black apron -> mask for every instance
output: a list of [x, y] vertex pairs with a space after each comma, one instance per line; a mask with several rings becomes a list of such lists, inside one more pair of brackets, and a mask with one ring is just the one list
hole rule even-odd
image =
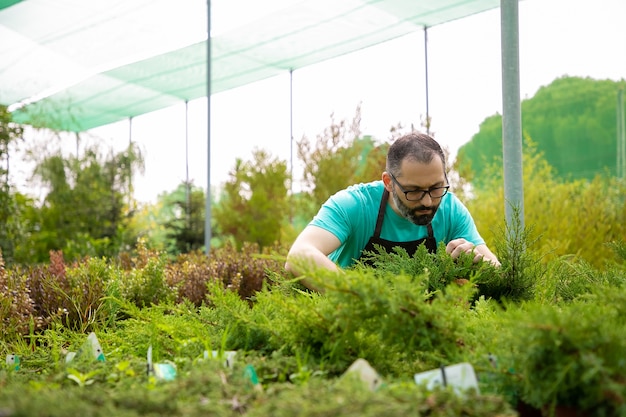
[[394, 247], [400, 247], [407, 251], [409, 256], [413, 256], [421, 244], [424, 244], [429, 253], [435, 253], [437, 249], [437, 243], [434, 237], [431, 223], [427, 224], [428, 236], [424, 238], [416, 240], [403, 242], [395, 242], [380, 238], [380, 235], [385, 212], [389, 196], [389, 191], [385, 189], [382, 196], [377, 218], [376, 226], [373, 236], [370, 238], [358, 259], [369, 265], [373, 265], [368, 260], [364, 252], [369, 251], [369, 252], [378, 253], [374, 245], [378, 245], [384, 248], [387, 252], [391, 253]]

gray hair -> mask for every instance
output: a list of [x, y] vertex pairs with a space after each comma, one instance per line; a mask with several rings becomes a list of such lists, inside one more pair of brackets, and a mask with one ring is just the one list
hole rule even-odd
[[386, 170], [394, 175], [399, 175], [401, 164], [406, 158], [421, 163], [430, 163], [435, 156], [439, 157], [443, 163], [444, 175], [446, 172], [446, 164], [444, 152], [438, 142], [428, 135], [424, 133], [416, 132], [412, 132], [402, 136], [393, 142], [388, 151], [386, 166]]

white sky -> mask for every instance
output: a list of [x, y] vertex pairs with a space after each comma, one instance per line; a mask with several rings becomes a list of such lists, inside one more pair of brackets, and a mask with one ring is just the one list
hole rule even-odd
[[[293, 75], [293, 135], [296, 142], [304, 135], [313, 139], [329, 125], [331, 112], [337, 120], [352, 120], [358, 103], [362, 106], [362, 131], [380, 140], [387, 139], [390, 126], [400, 123], [408, 129], [412, 123], [418, 128], [426, 110], [424, 63], [424, 32], [416, 33], [358, 52], [295, 71]], [[520, 77], [522, 98], [532, 97], [539, 88], [564, 75], [619, 80], [626, 77], [626, 0], [522, 0], [520, 4]], [[489, 11], [428, 29], [429, 110], [436, 139], [455, 154], [458, 148], [472, 138], [485, 118], [501, 111], [500, 9]], [[212, 96], [210, 181], [215, 186], [227, 180], [237, 158], [250, 161], [254, 147], [268, 150], [272, 155], [290, 162], [290, 139], [289, 73]], [[132, 139], [142, 147], [146, 160], [145, 175], [135, 178], [135, 197], [141, 201], [155, 201], [157, 194], [175, 189], [186, 178], [185, 157], [185, 105], [181, 105], [133, 118]], [[189, 102], [189, 179], [204, 189], [207, 184], [207, 140], [206, 99]], [[130, 124], [126, 121], [92, 130], [91, 138], [120, 149], [128, 144]], [[294, 176], [299, 179], [300, 173], [294, 143]]]

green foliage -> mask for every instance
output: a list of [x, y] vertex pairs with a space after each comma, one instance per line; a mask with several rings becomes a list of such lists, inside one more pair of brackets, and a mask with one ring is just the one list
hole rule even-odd
[[13, 339], [20, 335], [28, 332], [30, 323], [31, 323], [35, 314], [34, 304], [29, 294], [28, 286], [26, 281], [22, 276], [13, 274], [6, 271], [4, 261], [0, 251], [0, 329], [4, 339]]
[[[518, 399], [539, 408], [563, 403], [593, 410], [596, 415], [621, 415], [626, 394], [623, 375], [625, 293], [623, 258], [599, 270], [587, 263], [557, 258], [544, 267], [525, 251], [530, 234], [516, 229], [505, 230], [499, 255], [503, 266], [497, 270], [486, 264], [473, 264], [470, 256], [454, 261], [441, 250], [433, 255], [421, 250], [414, 258], [400, 251], [373, 257], [379, 269], [359, 266], [338, 273], [304, 266], [305, 276], [325, 293], [302, 292], [298, 281], [281, 278], [279, 255], [259, 255], [258, 247], [244, 251], [217, 249], [208, 256], [198, 253], [182, 255], [171, 265], [161, 252], [147, 250], [140, 242], [136, 256], [112, 264], [96, 257], [66, 265], [60, 253], [53, 253], [46, 268], [0, 270], [0, 308], [3, 315], [1, 349], [21, 356], [22, 371], [0, 370], [0, 402], [10, 415], [35, 414], [45, 405], [38, 398], [65, 398], [76, 403], [52, 411], [97, 415], [100, 409], [116, 415], [148, 415], [166, 412], [170, 415], [291, 415], [300, 409], [300, 415], [370, 415], [384, 409], [388, 415], [514, 415], [510, 406]], [[415, 373], [461, 362], [470, 362], [476, 370], [482, 395], [472, 391], [459, 398], [449, 390], [426, 391], [408, 379]], [[374, 393], [341, 375], [356, 358], [366, 358], [383, 379], [384, 385]], [[88, 330], [97, 331], [107, 362], [88, 359], [65, 363], [66, 351], [80, 351]], [[146, 374], [146, 352], [151, 345], [155, 362], [174, 364], [178, 372], [175, 381], [160, 381]], [[240, 291], [246, 265], [254, 263], [263, 288], [243, 297]], [[210, 351], [237, 350], [234, 363], [225, 368], [222, 359], [213, 359]], [[252, 365], [264, 390], [255, 389], [243, 370]], [[548, 290], [532, 292], [522, 284], [535, 281]], [[616, 240], [609, 245], [620, 255], [625, 243]], [[132, 288], [143, 287], [145, 294], [126, 290], [126, 280]], [[54, 309], [65, 308], [64, 314], [52, 317]]]
[[209, 290], [207, 307], [201, 308], [200, 313], [201, 317], [211, 323], [215, 330], [222, 333], [224, 340], [224, 347], [231, 350], [258, 351], [262, 353], [267, 353], [280, 347], [271, 340], [271, 334], [266, 327], [250, 326], [251, 322], [269, 323], [274, 315], [267, 315], [268, 311], [261, 308], [251, 308], [250, 304], [243, 300], [234, 292], [217, 282], [209, 283]]
[[357, 384], [334, 380], [313, 379], [307, 384], [295, 385], [288, 383], [281, 383], [261, 392], [254, 390], [243, 372], [244, 364], [237, 364], [232, 368], [223, 368], [219, 362], [211, 360], [198, 360], [178, 363], [179, 379], [166, 383], [152, 383], [134, 360], [123, 359], [96, 365], [98, 370], [79, 374], [81, 378], [94, 381], [82, 388], [61, 374], [44, 377], [32, 384], [24, 384], [16, 374], [10, 379], [0, 377], [0, 401], [7, 416], [46, 415], [51, 417], [72, 415], [109, 416], [155, 416], [160, 415], [194, 417], [198, 416], [217, 416], [232, 417], [244, 415], [252, 417], [263, 416], [314, 416], [331, 415], [354, 416], [430, 416], [437, 417], [450, 416], [511, 417], [515, 415], [510, 406], [499, 397], [471, 392], [465, 397], [459, 397], [450, 390], [439, 389], [431, 393], [411, 383], [397, 383], [375, 392], [367, 391]]
[[244, 162], [240, 159], [236, 160], [235, 168], [230, 174], [230, 179], [225, 185], [224, 190], [219, 200], [212, 209], [213, 217], [216, 227], [216, 234], [225, 238], [232, 237], [240, 248], [244, 242], [254, 243], [262, 247], [272, 246], [280, 241], [282, 224], [289, 218], [289, 206], [287, 198], [287, 181], [289, 180], [286, 162], [273, 158], [264, 150], [254, 150], [252, 161]]
[[[522, 121], [525, 136], [532, 137], [537, 144], [539, 151], [544, 154], [548, 164], [554, 168], [554, 175], [561, 179], [586, 179], [591, 180], [598, 175], [616, 175], [616, 107], [617, 91], [625, 85], [624, 81], [596, 80], [590, 78], [562, 77], [539, 89], [535, 96], [522, 102]], [[479, 187], [488, 182], [489, 165], [502, 155], [502, 115], [495, 115], [487, 118], [481, 123], [479, 132], [465, 145], [458, 150], [459, 172]]]
[[[616, 179], [597, 176], [592, 180], [579, 180], [568, 182], [559, 179], [529, 138], [523, 159], [524, 209], [525, 224], [529, 225], [537, 236], [526, 248], [540, 255], [542, 261], [547, 262], [565, 255], [571, 255], [582, 258], [597, 267], [602, 266], [608, 260], [613, 260], [613, 252], [606, 250], [605, 242], [621, 240], [626, 233], [626, 206], [623, 202], [623, 197], [626, 193], [626, 183]], [[504, 211], [505, 207], [502, 164], [495, 163], [484, 177], [490, 180], [482, 187], [474, 189], [474, 198], [465, 201], [483, 237], [488, 243], [497, 240], [497, 236], [504, 227]]]
[[[72, 194], [76, 181], [61, 159], [48, 166], [58, 178], [46, 212], [30, 211], [27, 200], [14, 199], [29, 246], [16, 239], [14, 257], [45, 253], [49, 264], [0, 266], [0, 351], [20, 355], [23, 369], [0, 368], [0, 415], [250, 415], [419, 415], [515, 416], [509, 405], [520, 399], [539, 408], [563, 403], [593, 410], [594, 415], [623, 415], [626, 395], [623, 373], [626, 264], [624, 183], [605, 179], [561, 181], [528, 138], [525, 159], [525, 220], [504, 225], [504, 203], [501, 171], [494, 165], [483, 186], [467, 191], [467, 203], [482, 233], [502, 262], [500, 269], [467, 256], [452, 260], [441, 245], [435, 255], [420, 249], [413, 257], [401, 251], [370, 254], [377, 270], [358, 264], [350, 270], [332, 272], [303, 265], [304, 278], [325, 291], [321, 294], [304, 291], [298, 280], [286, 280], [283, 274], [285, 248], [272, 245], [290, 232], [284, 221], [290, 209], [286, 201], [285, 164], [259, 152], [252, 163], [238, 162], [231, 184], [216, 207], [223, 225], [233, 228], [220, 247], [213, 247], [209, 256], [196, 250], [168, 258], [175, 250], [161, 225], [152, 216], [146, 225], [124, 231], [126, 222], [119, 223], [114, 238], [95, 239], [80, 226], [63, 245], [74, 262], [66, 262], [62, 251], [46, 251], [53, 236], [33, 232]], [[381, 152], [350, 154], [346, 125], [333, 123], [326, 142], [309, 155], [320, 166], [320, 188], [327, 173], [340, 177], [344, 165], [359, 161], [359, 175], [380, 174]], [[471, 391], [460, 397], [447, 390], [426, 391], [408, 379], [415, 373], [463, 361], [473, 363], [483, 395]], [[374, 393], [341, 376], [356, 358], [367, 358], [386, 383]], [[161, 246], [149, 246], [147, 232], [132, 255], [74, 257], [78, 254], [109, 250], [145, 227], [161, 232]], [[81, 349], [88, 331], [96, 331], [108, 360], [65, 363], [65, 353]], [[154, 361], [175, 364], [178, 373], [175, 381], [159, 381], [146, 373], [146, 351], [152, 345]], [[237, 350], [234, 366], [226, 367], [208, 352]], [[181, 198], [164, 208], [183, 231]], [[246, 366], [254, 366], [263, 390], [245, 375]], [[370, 139], [356, 136], [352, 145], [356, 150]], [[97, 171], [88, 166], [84, 178], [98, 178]], [[268, 230], [264, 243], [253, 240]]]
[[[626, 268], [618, 263], [606, 262], [602, 269], [598, 269], [583, 259], [571, 257], [563, 257], [557, 260], [551, 261], [547, 266], [548, 271], [539, 286], [541, 290], [537, 293], [536, 300], [551, 304], [569, 302], [591, 292], [596, 288], [606, 286], [618, 288], [626, 287]], [[617, 241], [610, 245], [617, 254], [619, 249], [624, 247], [624, 241]]]
[[164, 219], [164, 226], [168, 231], [166, 236], [174, 241], [176, 250], [173, 254], [186, 253], [204, 248], [205, 230], [205, 193], [200, 187], [196, 187], [191, 183], [182, 183], [173, 193], [161, 197], [164, 205], [164, 209], [169, 212], [171, 217]]
[[336, 122], [331, 114], [331, 124], [322, 134], [318, 135], [315, 143], [305, 137], [297, 144], [298, 157], [304, 164], [304, 188], [309, 191], [303, 192], [308, 196], [303, 200], [304, 205], [299, 207], [300, 212], [306, 213], [306, 218], [310, 219], [329, 196], [349, 185], [361, 182], [367, 182], [379, 179], [385, 168], [387, 144], [377, 145], [371, 136], [361, 137], [360, 126], [360, 105], [356, 111], [356, 115], [349, 126], [346, 120]]
[[145, 242], [139, 240], [137, 250], [137, 257], [133, 260], [133, 268], [125, 270], [119, 269], [115, 271], [117, 275], [115, 279], [116, 290], [124, 300], [128, 300], [135, 305], [143, 307], [170, 301], [173, 297], [173, 293], [168, 284], [166, 279], [165, 270], [167, 258], [164, 253], [146, 249]]
[[53, 254], [51, 256], [51, 263], [47, 274], [40, 276], [41, 282], [33, 282], [33, 287], [38, 287], [41, 299], [35, 299], [36, 304], [41, 307], [41, 312], [44, 317], [60, 316], [61, 321], [67, 328], [85, 332], [92, 331], [96, 328], [105, 325], [111, 314], [105, 301], [110, 278], [109, 269], [105, 259], [99, 258], [90, 258], [70, 266], [63, 265], [62, 254]]
[[146, 245], [153, 249], [173, 254], [177, 253], [176, 242], [169, 236], [170, 232], [165, 226], [168, 221], [173, 217], [172, 208], [163, 201], [169, 194], [159, 195], [156, 203], [142, 203], [138, 204], [124, 231], [125, 236], [123, 240], [128, 241], [133, 235], [137, 239], [145, 239]]
[[[394, 252], [388, 253], [381, 247], [377, 253], [369, 253], [366, 257], [376, 268], [375, 273], [384, 276], [390, 274], [394, 275], [407, 274], [415, 279], [421, 275], [425, 275], [427, 280], [427, 288], [430, 293], [442, 291], [449, 285], [453, 283], [460, 285], [470, 283], [477, 288], [473, 299], [483, 297], [501, 301], [505, 299], [516, 301], [531, 299], [533, 295], [534, 285], [537, 278], [529, 269], [520, 268], [520, 259], [525, 257], [522, 247], [510, 245], [516, 242], [511, 240], [502, 252], [500, 259], [502, 267], [494, 267], [491, 263], [485, 262], [474, 263], [472, 255], [462, 254], [458, 259], [453, 259], [446, 253], [445, 244], [440, 243], [437, 252], [433, 254], [429, 253], [424, 246], [420, 246], [414, 255], [410, 256], [401, 248], [396, 248]], [[367, 268], [364, 260], [357, 263], [356, 268]]]
[[530, 303], [518, 309], [511, 308], [505, 318], [509, 330], [502, 354], [520, 377], [518, 386], [520, 398], [538, 408], [557, 405], [572, 406], [581, 411], [590, 411], [595, 415], [618, 416], [625, 412], [626, 384], [623, 377], [624, 357], [626, 346], [623, 336], [623, 330], [626, 325], [626, 292], [624, 288], [602, 287], [569, 303], [556, 305]]
[[430, 393], [409, 383], [398, 383], [375, 392], [359, 389], [358, 384], [326, 384], [320, 381], [295, 388], [282, 386], [278, 387], [275, 397], [257, 410], [251, 410], [251, 414], [279, 416], [328, 416], [332, 415], [353, 416], [373, 416], [377, 415], [394, 416], [500, 416], [504, 417], [516, 415], [507, 403], [498, 397], [473, 393], [465, 397], [456, 396], [449, 390], [440, 389]]
[[65, 158], [60, 152], [48, 156], [39, 162], [34, 172], [34, 177], [40, 181], [41, 185], [49, 190], [35, 220], [28, 231], [29, 241], [37, 250], [31, 254], [31, 258], [22, 260], [30, 263], [44, 262], [50, 250], [62, 250], [67, 259], [75, 260], [85, 256], [112, 256], [117, 254], [127, 242], [122, 242], [123, 232], [127, 219], [126, 209], [124, 199], [131, 191], [129, 184], [130, 175], [135, 169], [142, 168], [143, 162], [141, 155], [135, 145], [130, 145], [126, 151], [117, 154], [109, 153], [104, 159], [96, 147], [87, 149], [82, 157], [73, 157]]
[[12, 122], [11, 112], [9, 113], [6, 106], [0, 104], [0, 219], [4, 219], [0, 223], [0, 250], [8, 262], [11, 262], [14, 256], [15, 245], [19, 238], [21, 231], [21, 227], [19, 205], [16, 199], [20, 197], [13, 192], [9, 183], [9, 163], [10, 157], [9, 152], [12, 144], [22, 139], [23, 131], [23, 127]]
[[117, 299], [118, 306], [124, 314], [125, 319], [118, 322], [115, 331], [102, 336], [102, 343], [107, 345], [111, 353], [106, 359], [133, 357], [145, 358], [150, 345], [153, 349], [153, 362], [169, 361], [174, 362], [182, 362], [203, 357], [203, 351], [218, 350], [221, 334], [214, 330], [212, 323], [199, 314], [195, 306], [185, 302], [175, 304], [167, 302], [147, 308], [140, 308], [128, 300]]
[[169, 261], [164, 252], [148, 249], [144, 241], [139, 240], [135, 256], [125, 254], [116, 262], [111, 262], [104, 258], [87, 258], [67, 265], [62, 252], [51, 251], [49, 265], [16, 266], [6, 270], [0, 267], [0, 312], [3, 318], [0, 324], [8, 340], [15, 340], [24, 335], [35, 332], [40, 333], [54, 325], [59, 325], [81, 332], [87, 332], [113, 325], [124, 314], [118, 305], [120, 301], [134, 306], [145, 307], [154, 305], [189, 302], [197, 308], [206, 302], [212, 284], [219, 283], [250, 306], [254, 296], [266, 283], [271, 284], [270, 271], [280, 271], [284, 262], [284, 250], [277, 248], [260, 248], [253, 244], [245, 244], [239, 251], [231, 244], [213, 249], [210, 257], [198, 252], [181, 255], [174, 261]]
[[617, 259], [623, 263], [626, 263], [626, 241], [622, 240], [617, 240], [619, 241], [614, 241], [610, 242], [607, 244], [615, 253], [617, 257]]
[[463, 357], [463, 316], [469, 308], [468, 299], [472, 292], [472, 287], [453, 285], [433, 298], [428, 288], [428, 277], [424, 274], [417, 277], [391, 274], [377, 275], [370, 268], [336, 273], [320, 270], [309, 278], [326, 291], [323, 295], [273, 287], [257, 293], [255, 302], [251, 310], [233, 306], [233, 300], [224, 296], [210, 298], [217, 309], [230, 312], [235, 320], [251, 331], [262, 332], [256, 335], [256, 340], [264, 340], [265, 349], [282, 349], [287, 353], [309, 356], [329, 363], [330, 370], [344, 369], [357, 358], [365, 358], [380, 372], [396, 375], [435, 368], [444, 363], [454, 363]]
[[244, 243], [239, 251], [233, 243], [227, 243], [222, 247], [212, 249], [210, 256], [199, 252], [180, 255], [175, 261], [168, 264], [166, 270], [167, 281], [169, 286], [176, 289], [177, 295], [177, 301], [188, 300], [198, 307], [204, 302], [209, 292], [209, 285], [213, 282], [219, 282], [226, 288], [236, 293], [244, 300], [250, 300], [256, 292], [261, 289], [268, 276], [268, 271], [277, 271], [281, 269], [284, 262], [277, 257], [285, 252], [278, 247], [268, 247], [261, 249], [257, 244]]

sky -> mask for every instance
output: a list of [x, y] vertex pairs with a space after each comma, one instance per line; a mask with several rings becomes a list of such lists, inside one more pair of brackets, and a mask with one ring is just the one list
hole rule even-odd
[[[290, 110], [290, 78], [289, 73], [213, 95], [211, 101], [210, 181], [213, 187], [228, 180], [237, 158], [251, 161], [253, 149], [263, 149], [292, 165], [297, 190], [302, 168], [297, 158], [295, 143], [305, 136], [313, 140], [329, 125], [333, 114], [336, 121], [353, 119], [357, 106], [361, 106], [361, 132], [380, 141], [388, 140], [390, 127], [400, 124], [408, 131], [412, 125], [419, 129], [426, 114], [426, 97], [424, 31], [414, 33], [376, 46], [301, 69], [293, 72], [293, 104]], [[532, 97], [539, 88], [562, 76], [575, 76], [617, 80], [626, 78], [626, 0], [523, 0], [519, 2], [520, 94], [522, 99]], [[502, 112], [500, 29], [500, 9], [496, 9], [428, 28], [428, 85], [431, 131], [437, 140], [453, 155], [478, 132], [480, 123], [489, 116]], [[131, 139], [139, 145], [145, 157], [145, 172], [134, 177], [135, 198], [142, 202], [154, 202], [159, 194], [172, 191], [187, 178], [206, 190], [208, 179], [207, 119], [206, 98], [189, 102], [187, 112], [184, 104], [133, 118], [132, 125], [125, 121], [91, 130], [81, 137], [82, 146], [94, 142], [119, 150], [123, 149]], [[76, 150], [75, 142], [65, 140], [64, 146], [71, 152]], [[23, 168], [18, 186], [25, 184]], [[293, 144], [291, 140], [291, 123], [293, 123]], [[187, 114], [188, 134], [185, 128]]]

